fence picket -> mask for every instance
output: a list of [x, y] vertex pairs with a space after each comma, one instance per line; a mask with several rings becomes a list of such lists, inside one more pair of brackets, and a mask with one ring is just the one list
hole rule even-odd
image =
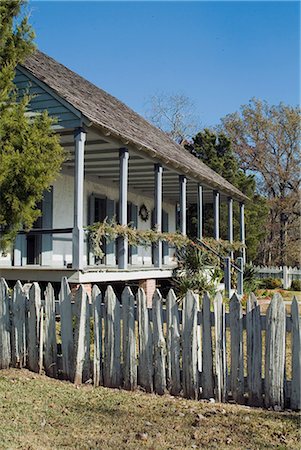
[[48, 376], [56, 378], [57, 376], [57, 349], [56, 332], [55, 309], [55, 300], [54, 291], [52, 286], [49, 282], [45, 291], [45, 325], [44, 348], [44, 361], [45, 371]]
[[230, 300], [230, 306], [229, 310], [231, 339], [231, 364], [230, 381], [231, 391], [233, 399], [237, 402], [242, 403], [244, 399], [244, 370], [243, 347], [243, 335], [242, 312], [241, 302], [236, 294], [233, 294]]
[[215, 356], [216, 378], [216, 383], [215, 392], [216, 400], [220, 402], [225, 402], [227, 395], [227, 377], [226, 354], [226, 336], [225, 313], [225, 308], [221, 294], [217, 293], [214, 299], [214, 306], [215, 328]]
[[248, 385], [249, 405], [259, 406], [262, 405], [262, 341], [261, 330], [260, 309], [255, 296], [252, 292], [247, 301], [246, 325], [247, 335], [247, 373]]
[[188, 291], [183, 301], [183, 329], [182, 338], [183, 346], [182, 344], [183, 351], [182, 355], [183, 365], [183, 393], [186, 398], [197, 399], [198, 397], [198, 354], [197, 323], [198, 301], [195, 295], [190, 291]]
[[202, 310], [202, 360], [203, 364], [202, 379], [202, 397], [208, 399], [213, 397], [214, 393], [213, 363], [212, 348], [212, 335], [211, 331], [210, 308], [210, 298], [208, 293], [205, 293], [203, 297]]
[[284, 407], [284, 377], [285, 355], [285, 330], [286, 315], [284, 302], [280, 294], [274, 294], [266, 314], [266, 343], [265, 366], [265, 406], [278, 406], [282, 408]]
[[180, 368], [180, 334], [179, 315], [177, 302], [175, 294], [171, 288], [168, 293], [166, 301], [167, 320], [167, 371], [168, 387], [171, 395], [178, 395], [181, 391]]
[[41, 301], [41, 291], [39, 286], [36, 282], [31, 285], [29, 292], [29, 300], [28, 323], [28, 367], [31, 371], [35, 372], [39, 372], [39, 345], [40, 323]]
[[163, 333], [163, 321], [162, 300], [162, 296], [157, 288], [152, 298], [153, 324], [153, 332], [154, 354], [154, 388], [156, 393], [160, 395], [164, 394], [166, 390], [166, 345]]
[[120, 352], [121, 341], [120, 330], [120, 304], [111, 286], [108, 286], [105, 295], [105, 305], [104, 324], [105, 328], [104, 347], [104, 385], [108, 387], [121, 387], [121, 375]]
[[102, 324], [101, 309], [102, 295], [97, 285], [94, 285], [92, 289], [92, 302], [93, 308], [94, 330], [94, 348], [93, 371], [93, 381], [95, 387], [100, 386], [102, 379]]
[[124, 388], [128, 390], [133, 390], [137, 388], [137, 367], [136, 348], [135, 325], [135, 299], [133, 293], [129, 287], [125, 287], [122, 293], [122, 308], [123, 316], [122, 314], [123, 324], [123, 359], [124, 369], [123, 373], [124, 383]]
[[2, 277], [0, 280], [0, 369], [7, 369], [11, 362], [11, 348], [10, 337], [11, 333], [10, 314], [10, 299], [9, 295], [8, 286], [5, 280]]
[[291, 403], [291, 409], [301, 410], [301, 344], [301, 329], [298, 303], [295, 297], [294, 298], [291, 306], [292, 328], [292, 364]]
[[144, 290], [139, 287], [137, 295], [138, 319], [139, 341], [139, 358], [138, 375], [139, 385], [147, 391], [145, 392], [153, 392], [153, 372], [152, 337], [151, 327], [149, 317], [149, 313], [147, 308], [146, 297]]
[[26, 297], [21, 283], [18, 280], [15, 285], [13, 290], [12, 313], [12, 362], [14, 367], [18, 367], [20, 368], [25, 367], [26, 363]]
[[90, 375], [90, 325], [89, 302], [88, 294], [81, 284], [75, 295], [75, 300], [77, 312], [75, 334], [75, 361], [74, 384], [79, 385], [88, 380]]
[[74, 381], [74, 349], [73, 326], [72, 320], [71, 297], [71, 293], [69, 285], [66, 277], [63, 277], [61, 283], [61, 289], [59, 295], [60, 317], [61, 321], [62, 361], [62, 374], [67, 380]]

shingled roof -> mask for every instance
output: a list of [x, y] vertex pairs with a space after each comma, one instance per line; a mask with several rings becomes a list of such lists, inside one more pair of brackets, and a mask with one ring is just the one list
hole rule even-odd
[[192, 178], [230, 195], [239, 200], [246, 200], [246, 196], [230, 183], [182, 147], [169, 138], [166, 134], [151, 124], [123, 103], [114, 97], [40, 51], [36, 50], [24, 63], [23, 67], [39, 80], [43, 82], [61, 97], [79, 111], [92, 123], [108, 131], [118, 139], [126, 140], [136, 147], [148, 152], [167, 165], [181, 172], [185, 173]]

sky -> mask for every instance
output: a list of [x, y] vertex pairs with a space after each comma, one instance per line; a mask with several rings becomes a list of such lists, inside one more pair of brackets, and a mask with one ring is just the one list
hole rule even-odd
[[236, 111], [253, 97], [265, 100], [272, 104], [282, 102], [295, 106], [300, 103], [300, 3], [296, 1], [252, 1], [220, 1], [167, 2], [155, 1], [144, 2], [110, 1], [38, 1], [30, 0], [27, 9], [30, 14], [30, 21], [35, 31], [38, 48], [124, 102], [141, 115], [147, 110], [147, 103], [151, 96], [162, 92], [166, 94], [182, 94], [190, 98], [195, 105], [200, 127], [216, 125], [223, 116]]

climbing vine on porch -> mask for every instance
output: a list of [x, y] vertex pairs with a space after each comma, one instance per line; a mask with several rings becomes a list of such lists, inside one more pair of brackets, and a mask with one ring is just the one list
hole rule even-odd
[[[130, 222], [128, 225], [121, 225], [116, 222], [115, 218], [109, 220], [105, 219], [103, 222], [99, 222], [87, 227], [89, 238], [94, 255], [100, 258], [104, 257], [104, 253], [102, 246], [104, 238], [108, 242], [114, 241], [119, 237], [127, 238], [129, 245], [134, 246], [140, 246], [147, 247], [160, 241], [166, 242], [170, 245], [174, 246], [177, 250], [190, 246], [198, 248], [209, 254], [212, 259], [212, 263], [216, 264], [218, 257], [214, 255], [202, 245], [200, 241], [194, 240], [177, 232], [160, 232], [155, 229], [141, 230], [135, 229]], [[221, 240], [217, 241], [212, 238], [201, 239], [203, 243], [222, 256], [227, 256], [230, 251], [240, 251], [244, 245], [240, 242], [233, 242], [232, 245], [229, 241]]]

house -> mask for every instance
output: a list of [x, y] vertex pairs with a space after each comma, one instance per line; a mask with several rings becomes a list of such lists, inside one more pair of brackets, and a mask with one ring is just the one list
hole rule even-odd
[[117, 215], [120, 224], [132, 223], [139, 229], [148, 229], [155, 223], [159, 231], [176, 231], [176, 211], [179, 211], [179, 225], [181, 233], [186, 234], [186, 205], [193, 202], [198, 204], [198, 237], [202, 238], [204, 203], [213, 203], [215, 215], [214, 237], [219, 240], [219, 222], [226, 219], [219, 217], [220, 202], [228, 202], [228, 238], [233, 241], [232, 209], [234, 200], [239, 202], [241, 214], [240, 238], [244, 243], [244, 207], [245, 195], [159, 130], [118, 100], [40, 51], [36, 51], [24, 64], [16, 69], [15, 83], [21, 96], [27, 89], [32, 96], [28, 112], [35, 115], [44, 110], [57, 119], [53, 129], [60, 135], [61, 144], [69, 154], [58, 179], [45, 195], [41, 206], [43, 215], [28, 234], [20, 231], [12, 253], [0, 258], [0, 275], [9, 280], [59, 281], [62, 276], [67, 276], [70, 282], [79, 283], [106, 282], [138, 280], [145, 281], [171, 277], [176, 263], [173, 249], [161, 243], [154, 248], [129, 248], [127, 241], [121, 238], [118, 247], [114, 241], [105, 245], [105, 257], [100, 260], [93, 255], [85, 231], [85, 226]]

